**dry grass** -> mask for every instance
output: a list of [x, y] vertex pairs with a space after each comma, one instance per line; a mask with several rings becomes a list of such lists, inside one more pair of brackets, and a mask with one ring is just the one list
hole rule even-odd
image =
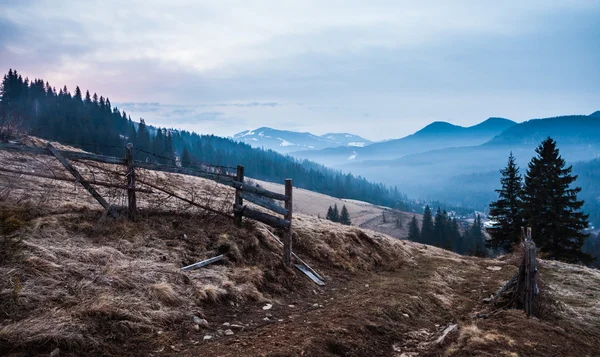
[[[506, 345], [508, 349], [515, 344], [515, 341], [509, 337], [501, 334], [497, 331], [493, 330], [489, 331], [484, 331], [474, 324], [470, 325], [462, 326], [459, 329], [459, 335], [455, 343], [450, 346], [445, 352], [445, 356], [457, 356], [462, 355], [465, 351], [469, 351], [475, 355], [480, 356], [492, 356], [496, 354], [497, 350], [490, 349], [488, 345], [492, 344], [499, 345]], [[511, 356], [516, 353], [507, 351], [503, 355]]]
[[[209, 305], [232, 302], [239, 303], [273, 300], [280, 294], [310, 282], [297, 276], [298, 272], [284, 270], [281, 261], [281, 248], [266, 234], [264, 225], [249, 224], [237, 229], [229, 219], [217, 216], [202, 219], [197, 216], [165, 212], [147, 213], [136, 223], [105, 218], [98, 211], [90, 210], [57, 213], [51, 211], [27, 218], [16, 232], [22, 242], [21, 255], [18, 261], [0, 266], [0, 298], [0, 352], [10, 349], [33, 352], [50, 351], [55, 347], [93, 354], [103, 350], [110, 344], [126, 342], [132, 343], [146, 335], [185, 324], [192, 315], [199, 314]], [[294, 226], [295, 251], [326, 275], [330, 268], [340, 268], [350, 271], [379, 269], [390, 270], [402, 264], [406, 251], [402, 242], [375, 233], [329, 223], [322, 224], [317, 218], [298, 215]], [[180, 267], [219, 254], [226, 254], [226, 262], [184, 273]]]
[[322, 221], [314, 217], [300, 215], [295, 218], [294, 225], [294, 239], [295, 249], [305, 256], [309, 256], [318, 261], [328, 262], [329, 267], [342, 268], [349, 271], [378, 269], [389, 270], [396, 268], [403, 264], [407, 255], [401, 242], [379, 233], [366, 231], [350, 226], [345, 226], [327, 221]]
[[[16, 348], [23, 350], [50, 349], [56, 347], [94, 351], [111, 341], [125, 340], [133, 335], [165, 329], [189, 319], [191, 315], [201, 313], [204, 305], [230, 300], [241, 302], [265, 299], [263, 269], [280, 260], [277, 251], [256, 255], [251, 242], [238, 246], [237, 242], [245, 240], [250, 231], [233, 227], [229, 220], [213, 217], [209, 220], [186, 220], [175, 230], [171, 221], [185, 217], [161, 214], [145, 218], [137, 223], [107, 220], [94, 230], [99, 216], [96, 210], [81, 213], [55, 214], [31, 219], [22, 226], [18, 234], [23, 243], [21, 259], [10, 264], [0, 264], [0, 330], [0, 350]], [[218, 254], [224, 248], [231, 257], [227, 265], [217, 265], [187, 273], [179, 271], [181, 266]], [[269, 269], [277, 271], [277, 264]], [[182, 238], [185, 231], [188, 239]]]

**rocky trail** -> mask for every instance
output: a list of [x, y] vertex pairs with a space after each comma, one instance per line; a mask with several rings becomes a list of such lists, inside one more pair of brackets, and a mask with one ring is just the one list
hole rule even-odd
[[482, 300], [497, 290], [499, 281], [504, 281], [516, 271], [513, 265], [489, 266], [489, 261], [462, 262], [462, 269], [456, 269], [454, 260], [427, 257], [405, 265], [396, 271], [354, 276], [340, 275], [335, 277], [323, 288], [315, 288], [307, 293], [299, 292], [284, 296], [271, 304], [257, 304], [238, 308], [224, 306], [204, 315], [210, 324], [199, 330], [185, 333], [184, 344], [166, 346], [153, 355], [192, 356], [403, 356], [474, 355], [493, 356], [571, 355], [578, 350], [581, 355], [590, 355], [594, 345], [589, 339], [571, 340], [556, 344], [566, 330], [558, 325], [526, 318], [521, 311], [505, 310], [490, 313], [492, 309]]

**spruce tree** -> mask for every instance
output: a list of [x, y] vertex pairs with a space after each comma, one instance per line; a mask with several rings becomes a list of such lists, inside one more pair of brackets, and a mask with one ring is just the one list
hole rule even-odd
[[351, 225], [351, 220], [347, 209], [345, 205], [343, 205], [340, 216], [340, 223], [341, 223], [345, 225]]
[[184, 146], [183, 151], [181, 157], [181, 163], [182, 167], [191, 167], [192, 165], [192, 160], [191, 155], [187, 147], [188, 146]]
[[522, 219], [522, 202], [521, 198], [522, 192], [522, 179], [519, 173], [519, 168], [516, 164], [512, 151], [509, 156], [507, 165], [504, 169], [500, 171], [502, 175], [501, 180], [501, 189], [496, 190], [499, 196], [498, 200], [495, 201], [490, 204], [490, 219], [496, 222], [489, 230], [492, 239], [486, 242], [487, 246], [492, 249], [500, 249], [510, 251], [514, 244], [520, 242], [520, 232], [523, 224]]
[[408, 236], [408, 240], [409, 240], [417, 242], [421, 241], [421, 233], [419, 230], [418, 222], [417, 221], [416, 216], [415, 214], [409, 224]]
[[433, 244], [435, 236], [434, 229], [434, 225], [431, 210], [427, 204], [424, 211], [421, 232], [421, 242], [425, 244]]
[[477, 256], [485, 256], [485, 239], [482, 230], [481, 216], [478, 213], [471, 228], [470, 236], [472, 241], [473, 247], [473, 254]]
[[532, 228], [532, 236], [538, 247], [551, 258], [576, 263], [587, 263], [592, 261], [592, 257], [581, 250], [587, 235], [582, 231], [588, 227], [588, 216], [579, 210], [585, 203], [577, 199], [577, 194], [581, 191], [581, 187], [571, 187], [578, 175], [571, 175], [572, 166], [566, 167], [565, 161], [560, 155], [556, 143], [552, 138], [548, 137], [536, 150], [537, 156], [533, 157], [529, 164], [525, 179], [523, 199], [523, 216], [525, 225]]
[[434, 239], [433, 243], [435, 246], [442, 247], [444, 246], [445, 233], [446, 229], [446, 218], [438, 206], [434, 220]]
[[327, 211], [326, 218], [328, 220], [332, 221], [334, 220], [333, 215], [333, 210], [332, 206], [329, 206]]
[[337, 204], [334, 204], [333, 210], [332, 213], [332, 221], [335, 222], [340, 222], [340, 214], [338, 209]]
[[460, 249], [461, 237], [459, 229], [458, 223], [455, 217], [448, 221], [448, 232], [451, 249], [451, 250], [460, 254], [463, 254], [458, 250]]

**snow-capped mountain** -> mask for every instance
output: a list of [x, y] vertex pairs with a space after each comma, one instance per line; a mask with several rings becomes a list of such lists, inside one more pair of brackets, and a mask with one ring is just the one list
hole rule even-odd
[[328, 133], [320, 136], [305, 132], [284, 131], [266, 127], [262, 127], [257, 129], [244, 131], [233, 136], [234, 140], [246, 143], [254, 147], [260, 147], [273, 150], [285, 154], [296, 151], [305, 150], [318, 150], [326, 148], [345, 146], [346, 147], [364, 147], [372, 143], [372, 142], [359, 136], [347, 133]]

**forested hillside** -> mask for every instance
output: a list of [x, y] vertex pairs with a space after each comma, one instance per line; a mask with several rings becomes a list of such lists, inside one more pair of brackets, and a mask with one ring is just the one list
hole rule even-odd
[[123, 156], [125, 142], [134, 142], [136, 159], [174, 165], [178, 162], [185, 166], [195, 165], [200, 163], [229, 166], [244, 165], [247, 176], [268, 181], [281, 182], [287, 177], [293, 178], [295, 186], [337, 197], [350, 198], [406, 210], [409, 204], [407, 197], [396, 188], [370, 182], [363, 178], [333, 170], [308, 161], [301, 161], [269, 150], [255, 149], [246, 144], [219, 137], [163, 128], [156, 128], [146, 125], [141, 118], [139, 123], [134, 123], [128, 114], [112, 106], [109, 99], [77, 88], [72, 94], [66, 86], [58, 90], [43, 80], [23, 78], [17, 71], [10, 70], [4, 77], [0, 91], [0, 126], [9, 123], [17, 125], [19, 129], [40, 137], [61, 142], [93, 152], [114, 156]]

